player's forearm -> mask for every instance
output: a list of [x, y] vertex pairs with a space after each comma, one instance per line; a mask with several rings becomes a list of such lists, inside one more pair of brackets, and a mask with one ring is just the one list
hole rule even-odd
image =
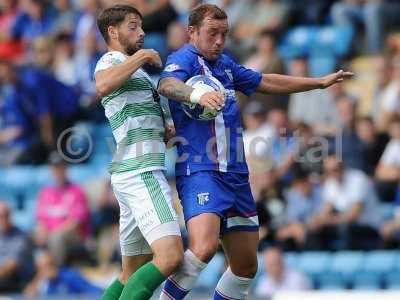
[[293, 93], [306, 91], [315, 89], [319, 89], [324, 87], [323, 78], [314, 78], [298, 77], [276, 74], [263, 74], [261, 83], [258, 89], [259, 92], [266, 93], [278, 94], [282, 93]]
[[96, 84], [96, 91], [99, 97], [103, 97], [109, 94], [122, 86], [124, 82], [128, 80], [130, 76], [146, 63], [147, 57], [142, 53], [138, 52], [132, 56], [128, 57], [124, 62], [111, 67], [105, 70], [97, 72], [95, 76]]
[[171, 77], [168, 77], [161, 80], [159, 86], [158, 91], [159, 93], [167, 98], [172, 99], [183, 102], [190, 102], [190, 98], [192, 91], [193, 93], [193, 88], [187, 85], [183, 82], [175, 78]]

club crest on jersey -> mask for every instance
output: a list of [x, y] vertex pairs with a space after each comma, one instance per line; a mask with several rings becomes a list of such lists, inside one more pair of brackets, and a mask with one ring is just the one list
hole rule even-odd
[[230, 80], [231, 81], [233, 82], [233, 77], [231, 69], [225, 69], [225, 72]]
[[176, 64], [169, 64], [169, 65], [165, 67], [165, 71], [170, 72], [176, 71], [176, 70], [180, 69], [180, 66]]
[[208, 192], [206, 193], [201, 193], [197, 194], [198, 201], [199, 205], [203, 205], [207, 202], [209, 201], [209, 194]]

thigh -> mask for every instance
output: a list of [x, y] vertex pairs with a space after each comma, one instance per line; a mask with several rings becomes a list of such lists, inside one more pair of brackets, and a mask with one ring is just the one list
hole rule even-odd
[[258, 232], [240, 231], [236, 231], [234, 232], [230, 232], [224, 235], [222, 239], [223, 248], [228, 259], [229, 265], [233, 273], [238, 276], [243, 277], [251, 278], [255, 275], [257, 268], [257, 251], [259, 239]]
[[227, 210], [233, 205], [234, 199], [234, 194], [230, 188], [229, 184], [223, 182], [219, 173], [211, 171], [204, 171], [200, 172], [197, 172], [188, 176], [179, 176], [176, 181], [176, 185], [178, 193], [183, 209], [185, 220], [187, 222], [192, 218], [201, 214], [205, 214], [209, 213], [218, 215], [221, 218], [225, 218]]
[[177, 215], [173, 207], [171, 190], [162, 171], [151, 171], [142, 173], [136, 176], [130, 177], [128, 176], [122, 180], [121, 190], [120, 193], [125, 200], [124, 202], [129, 207], [135, 221], [138, 229], [149, 245], [161, 238], [172, 235], [176, 236], [180, 236], [180, 230]]
[[258, 232], [259, 228], [259, 224], [256, 205], [252, 194], [248, 176], [247, 174], [227, 174], [224, 181], [229, 182], [234, 196], [234, 202], [231, 208], [228, 210], [226, 220], [223, 225], [223, 234], [234, 231], [241, 231]]
[[219, 242], [220, 226], [221, 222], [219, 216], [213, 213], [203, 213], [190, 219], [187, 224], [187, 227], [189, 235], [189, 248], [199, 260], [206, 263], [210, 261], [215, 254], [219, 246]]

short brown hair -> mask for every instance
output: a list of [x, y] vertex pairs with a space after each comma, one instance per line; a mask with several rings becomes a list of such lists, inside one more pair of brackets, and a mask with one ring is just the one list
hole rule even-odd
[[210, 17], [214, 19], [223, 20], [228, 18], [227, 15], [224, 10], [215, 5], [209, 4], [203, 4], [194, 8], [190, 13], [188, 25], [191, 26], [199, 27], [201, 26], [203, 21], [206, 17]]
[[142, 15], [139, 10], [132, 6], [128, 5], [115, 5], [106, 9], [101, 12], [97, 19], [97, 25], [104, 39], [107, 44], [109, 42], [108, 29], [109, 26], [116, 26], [122, 23], [128, 14], [137, 14], [142, 20]]

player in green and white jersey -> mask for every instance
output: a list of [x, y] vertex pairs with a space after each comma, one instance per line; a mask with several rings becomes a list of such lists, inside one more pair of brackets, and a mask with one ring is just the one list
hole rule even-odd
[[120, 240], [122, 256], [122, 273], [104, 293], [102, 300], [123, 299], [132, 299], [136, 300], [149, 299], [155, 290], [181, 263], [183, 256], [183, 249], [177, 217], [172, 205], [171, 191], [163, 172], [165, 168], [165, 126], [158, 94], [149, 76], [141, 67], [147, 63], [161, 67], [161, 59], [156, 51], [149, 49], [142, 49], [144, 38], [142, 27], [142, 16], [134, 7], [125, 5], [116, 5], [103, 11], [98, 18], [98, 26], [110, 50], [98, 61], [95, 71], [96, 88], [113, 132], [117, 147], [110, 169], [112, 186], [120, 207]]

